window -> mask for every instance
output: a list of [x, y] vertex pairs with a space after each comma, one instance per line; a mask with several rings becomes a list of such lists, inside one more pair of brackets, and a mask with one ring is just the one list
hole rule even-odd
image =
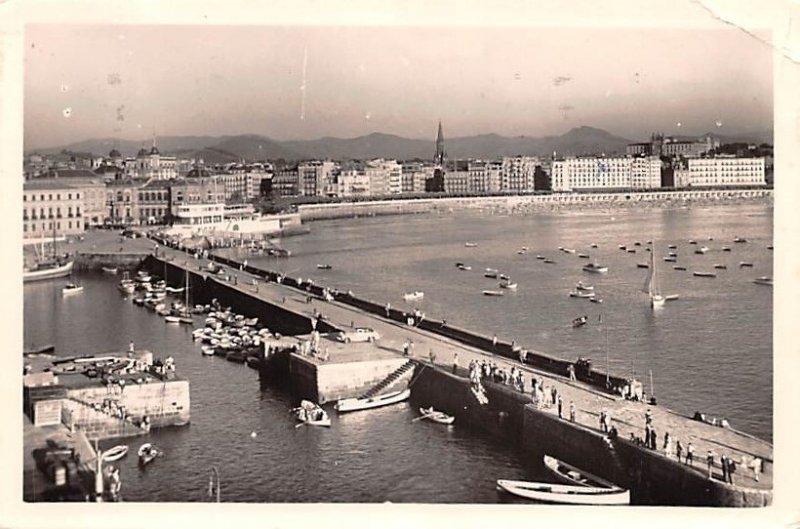
[[57, 229], [61, 229], [61, 224], [59, 220], [57, 223]]
[[68, 200], [72, 200], [72, 195], [70, 192], [68, 195]]
[[68, 226], [71, 230], [72, 226], [72, 221], [68, 221]]
[[57, 200], [59, 201], [61, 200], [61, 196], [59, 192], [57, 195]]

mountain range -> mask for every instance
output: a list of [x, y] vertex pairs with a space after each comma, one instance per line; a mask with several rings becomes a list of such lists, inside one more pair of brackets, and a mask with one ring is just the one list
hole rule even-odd
[[[297, 160], [310, 159], [358, 160], [380, 158], [404, 160], [433, 158], [436, 143], [432, 140], [411, 139], [385, 133], [374, 133], [347, 139], [328, 137], [311, 140], [277, 141], [261, 135], [249, 134], [230, 136], [159, 136], [157, 145], [162, 154], [190, 158], [202, 158], [207, 164], [222, 163], [244, 160], [251, 161], [273, 159]], [[450, 159], [464, 158], [494, 159], [506, 156], [526, 155], [535, 156], [596, 154], [603, 153], [607, 155], [624, 153], [626, 145], [633, 141], [612, 134], [602, 129], [586, 126], [574, 128], [562, 135], [537, 137], [523, 136], [508, 137], [495, 134], [487, 134], [445, 139], [445, 150]], [[54, 154], [63, 150], [93, 154], [99, 156], [107, 155], [115, 146], [124, 156], [133, 156], [143, 147], [148, 148], [151, 142], [103, 138], [86, 140], [59, 147], [31, 150], [27, 153]], [[743, 141], [772, 143], [772, 132], [725, 137], [712, 134], [724, 143]]]

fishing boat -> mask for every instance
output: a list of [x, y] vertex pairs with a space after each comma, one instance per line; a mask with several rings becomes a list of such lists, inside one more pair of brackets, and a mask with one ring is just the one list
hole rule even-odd
[[515, 282], [510, 282], [506, 281], [508, 282], [502, 282], [498, 285], [502, 288], [510, 290], [516, 290], [518, 286], [519, 285]]
[[763, 276], [752, 280], [756, 284], [769, 286], [773, 286], [773, 279], [767, 276]]
[[116, 275], [118, 271], [118, 267], [110, 267], [102, 266], [101, 268], [103, 272], [111, 274]]
[[416, 291], [412, 292], [403, 294], [403, 299], [408, 302], [409, 301], [415, 301], [420, 300], [424, 298], [424, 292], [420, 291]]
[[27, 282], [51, 279], [65, 277], [71, 274], [74, 266], [74, 261], [60, 258], [57, 254], [57, 248], [56, 244], [57, 238], [55, 222], [53, 225], [52, 254], [48, 257], [45, 256], [44, 238], [42, 239], [41, 248], [41, 253], [37, 253], [37, 257], [33, 266], [23, 268], [23, 283]]
[[103, 462], [113, 462], [123, 458], [128, 452], [130, 448], [126, 445], [117, 445], [103, 452], [102, 453], [101, 458]]
[[84, 288], [82, 285], [78, 285], [73, 283], [70, 283], [62, 288], [62, 295], [67, 296], [83, 292]]
[[580, 327], [584, 325], [588, 322], [588, 316], [584, 315], [573, 319], [571, 323], [573, 328], [575, 328]]
[[545, 483], [508, 480], [497, 480], [497, 489], [527, 499], [550, 503], [580, 505], [628, 505], [630, 501], [630, 494], [628, 490], [617, 488], [613, 489]]
[[696, 277], [705, 277], [714, 278], [716, 277], [716, 273], [712, 272], [704, 272], [694, 271], [693, 274]]
[[582, 268], [583, 271], [593, 273], [605, 273], [609, 270], [607, 266], [598, 264], [598, 263], [593, 262], [585, 265]]
[[429, 419], [435, 422], [442, 424], [449, 425], [454, 423], [455, 417], [447, 414], [443, 412], [435, 410], [433, 407], [428, 408], [419, 408], [419, 412], [423, 415], [418, 419]]
[[590, 291], [579, 291], [575, 290], [577, 291], [570, 291], [569, 294], [570, 297], [579, 298], [591, 298], [595, 296], [596, 295], [594, 292]]
[[332, 265], [328, 264], [317, 264], [317, 269], [324, 270], [330, 270], [332, 269]]
[[141, 445], [137, 453], [139, 459], [139, 463], [141, 466], [145, 466], [150, 463], [158, 457], [162, 456], [163, 452], [159, 449], [150, 443], [145, 443]]
[[567, 463], [548, 455], [544, 455], [543, 460], [545, 467], [549, 471], [557, 478], [571, 485], [581, 486], [595, 488], [603, 488], [609, 490], [622, 490], [621, 488], [607, 480], [577, 468]]
[[303, 424], [314, 426], [331, 427], [331, 421], [326, 412], [316, 403], [306, 400], [301, 400], [301, 406], [292, 410], [298, 420]]
[[739, 267], [742, 268], [747, 267], [751, 268], [753, 267], [753, 263], [749, 262], [747, 262], [741, 261], [743, 262], [739, 262]]
[[663, 306], [665, 301], [664, 297], [661, 293], [660, 288], [660, 284], [658, 280], [658, 273], [655, 258], [655, 252], [650, 252], [650, 262], [648, 268], [648, 272], [642, 290], [649, 295], [651, 308], [657, 308]]
[[405, 401], [410, 397], [411, 391], [408, 387], [406, 389], [372, 397], [368, 397], [340, 399], [333, 407], [340, 413], [376, 408], [393, 404]]
[[476, 247], [479, 245], [475, 242], [466, 242], [465, 245], [465, 247], [472, 248]]

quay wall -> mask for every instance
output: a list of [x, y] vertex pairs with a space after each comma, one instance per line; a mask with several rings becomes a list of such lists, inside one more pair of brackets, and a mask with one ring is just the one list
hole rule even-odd
[[146, 254], [128, 253], [90, 253], [78, 252], [75, 256], [75, 260], [74, 269], [84, 271], [100, 271], [102, 267], [117, 268], [124, 270], [135, 270], [146, 256]]
[[696, 201], [711, 202], [747, 199], [773, 199], [773, 190], [768, 188], [750, 188], [748, 189], [703, 189], [601, 192], [571, 193], [545, 193], [539, 194], [428, 198], [362, 201], [299, 205], [298, 210], [301, 218], [304, 222], [342, 218], [355, 218], [363, 216], [414, 214], [461, 209], [494, 208], [524, 208], [528, 206], [563, 206], [586, 205], [628, 206], [640, 204], [644, 205], [658, 203], [680, 203]]
[[[289, 374], [293, 390], [298, 396], [310, 399], [322, 404], [344, 398], [358, 397], [379, 383], [407, 361], [401, 358], [341, 363], [316, 363], [296, 353], [290, 355]], [[396, 380], [382, 392], [386, 393], [407, 385], [413, 371], [409, 371]]]

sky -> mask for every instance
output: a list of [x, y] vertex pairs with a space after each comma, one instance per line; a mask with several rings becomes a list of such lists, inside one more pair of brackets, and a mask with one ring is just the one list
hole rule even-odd
[[90, 138], [146, 139], [154, 135], [215, 135], [257, 133], [278, 140], [353, 137], [379, 131], [423, 140], [433, 138], [441, 118], [447, 138], [495, 132], [504, 136], [561, 134], [576, 126], [595, 126], [633, 140], [648, 138], [651, 132], [699, 134], [711, 131], [730, 134], [771, 129], [773, 112], [772, 50], [749, 34], [733, 29], [650, 29], [495, 27], [368, 27], [103, 25], [27, 25], [24, 37], [24, 140], [26, 149], [59, 146]]

